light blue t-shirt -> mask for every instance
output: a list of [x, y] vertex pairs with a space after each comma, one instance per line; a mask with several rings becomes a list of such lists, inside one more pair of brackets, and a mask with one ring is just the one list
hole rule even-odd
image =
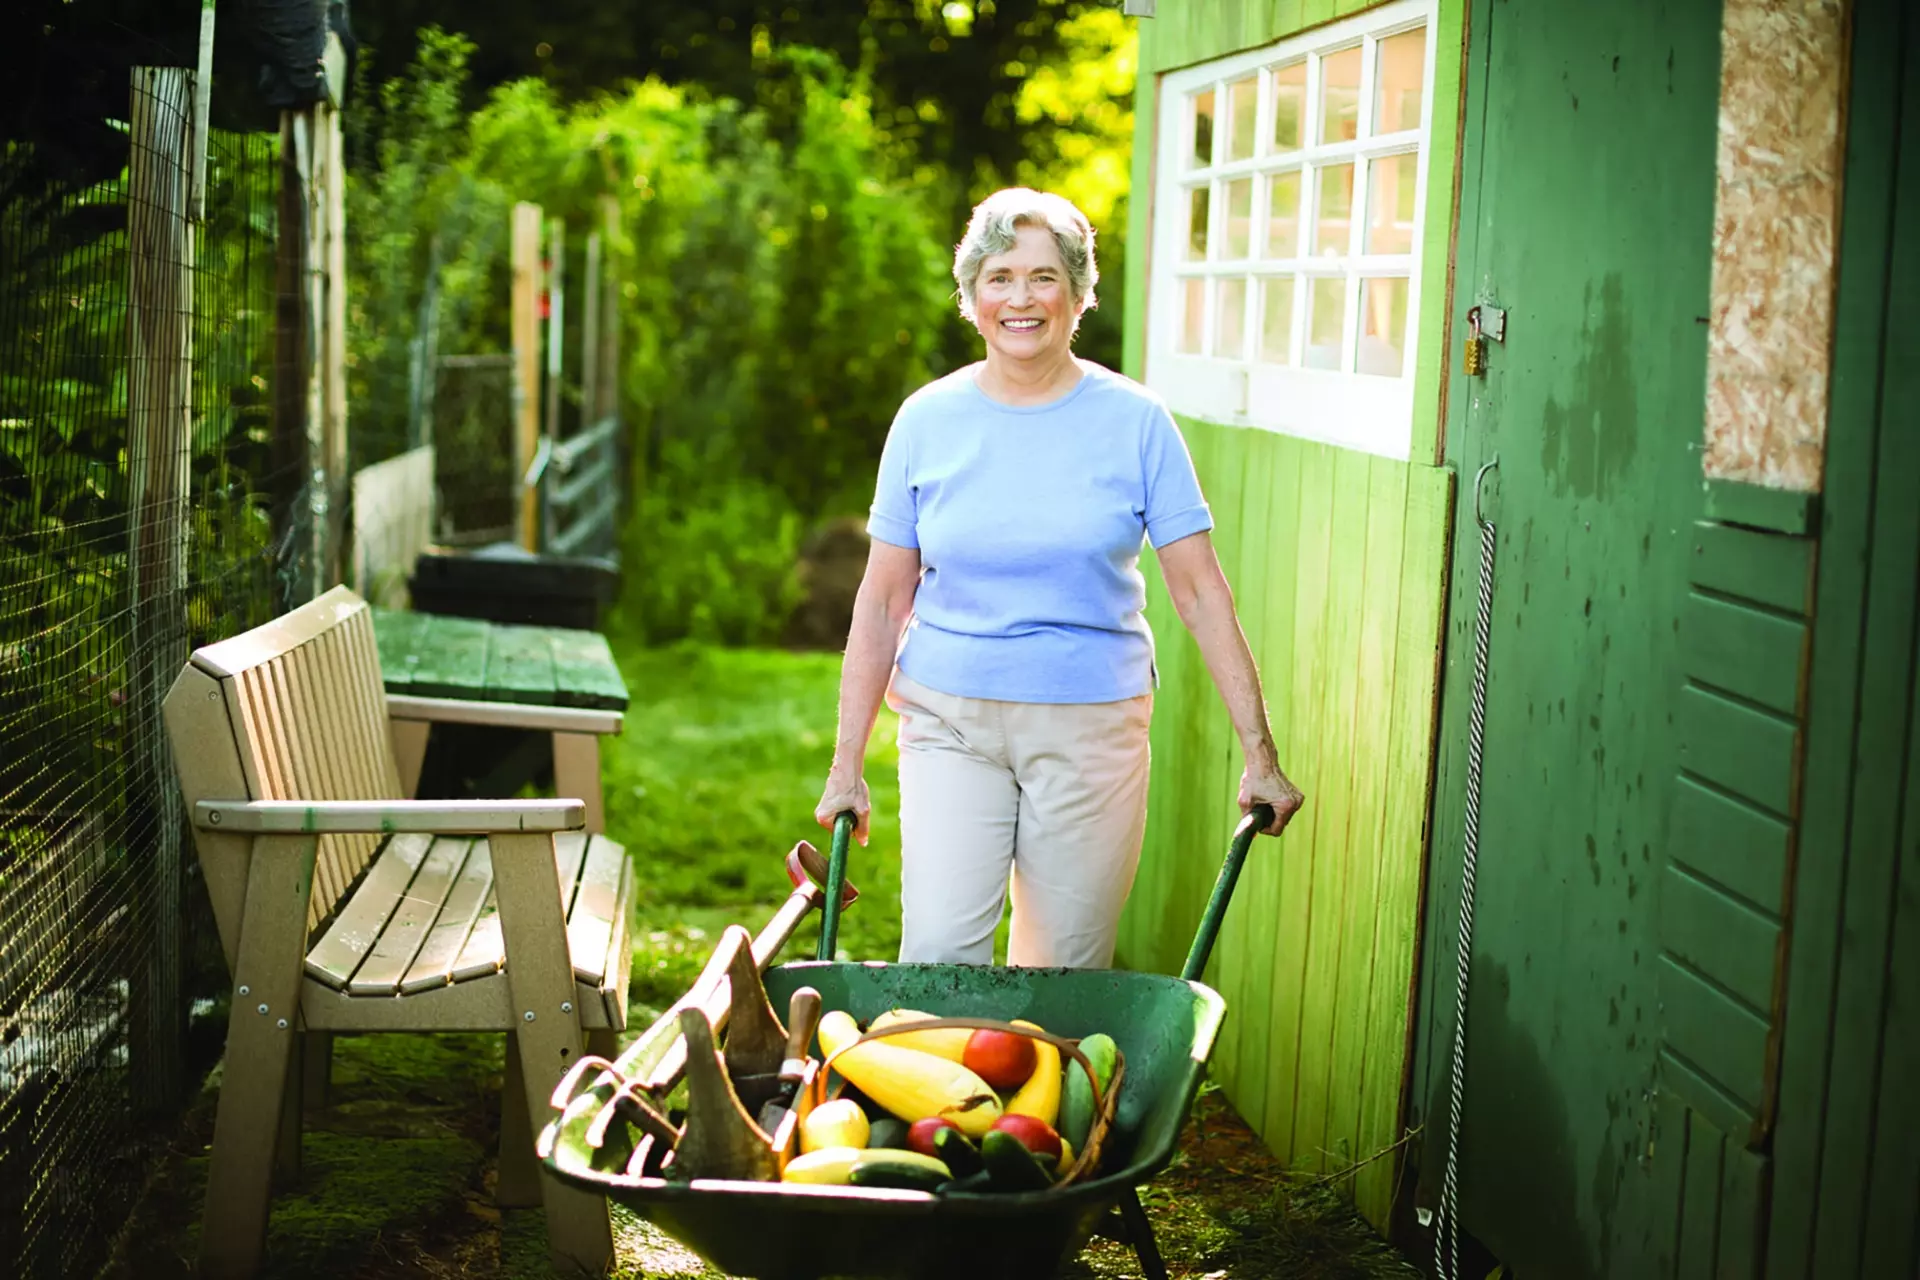
[[908, 397], [895, 418], [884, 449], [868, 529], [874, 539], [921, 551], [922, 571], [909, 630], [898, 660], [904, 674], [930, 688], [956, 696], [1033, 703], [1098, 703], [1139, 696], [1154, 687], [1153, 638], [1144, 616], [1145, 586], [1138, 564], [1144, 537], [1156, 548], [1213, 527], [1188, 451], [1171, 414], [1157, 395], [1122, 375], [1083, 361], [1084, 377], [1061, 398], [1040, 406], [1012, 407], [991, 399], [975, 384], [976, 365], [941, 378]]

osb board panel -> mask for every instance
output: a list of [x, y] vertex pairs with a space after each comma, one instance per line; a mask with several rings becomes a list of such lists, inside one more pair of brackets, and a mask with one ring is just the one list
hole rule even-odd
[[1841, 158], [1840, 108], [1845, 72], [1846, 0], [1726, 0], [1722, 21], [1723, 43], [1709, 340], [1705, 475], [1807, 492], [1820, 488], [1829, 378]]

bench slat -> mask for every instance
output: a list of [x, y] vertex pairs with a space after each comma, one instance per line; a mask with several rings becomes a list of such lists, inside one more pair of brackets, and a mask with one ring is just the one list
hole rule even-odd
[[394, 995], [432, 929], [463, 864], [470, 840], [442, 837], [435, 839], [397, 907], [387, 921], [371, 951], [352, 978], [347, 989], [353, 995]]
[[495, 624], [487, 658], [484, 696], [485, 700], [515, 703], [550, 704], [554, 701], [555, 685], [554, 660], [547, 632], [536, 627]]
[[[504, 944], [494, 895], [491, 890], [452, 970], [452, 980], [458, 982], [500, 971], [504, 961]], [[571, 904], [574, 885], [587, 842], [586, 832], [555, 832], [555, 865], [560, 884], [560, 897], [563, 919]]]
[[359, 888], [351, 895], [326, 933], [306, 957], [305, 970], [317, 980], [343, 990], [367, 953], [371, 950], [433, 842], [431, 837], [405, 833], [393, 836]]
[[[317, 649], [339, 636], [338, 626], [262, 668], [277, 677], [285, 721], [293, 736], [289, 748], [301, 799], [342, 799], [349, 793], [351, 760], [344, 727], [339, 723], [340, 696]], [[365, 836], [322, 838], [316, 865], [325, 867], [329, 891], [323, 901], [316, 895], [312, 925], [332, 914], [341, 894], [355, 883], [369, 853]]]
[[554, 628], [547, 631], [554, 669], [554, 701], [560, 705], [597, 709], [625, 711], [629, 704], [629, 695], [606, 638], [598, 632], [581, 630]]
[[603, 972], [604, 976], [599, 986], [608, 1026], [618, 1029], [625, 1028], [627, 996], [632, 957], [632, 901], [636, 886], [632, 861], [622, 854], [621, 872]]
[[484, 621], [444, 615], [426, 615], [415, 641], [415, 662], [409, 692], [420, 696], [451, 697], [473, 696], [472, 691], [483, 686], [492, 627]]
[[589, 844], [572, 910], [566, 920], [569, 948], [576, 977], [597, 987], [605, 977], [609, 939], [614, 930], [614, 920], [625, 857], [620, 846], [605, 838], [594, 838]]
[[416, 660], [416, 642], [425, 616], [408, 611], [373, 608], [371, 612], [385, 689], [392, 693], [409, 693]]
[[490, 849], [486, 840], [468, 840], [469, 848], [458, 878], [448, 895], [436, 922], [401, 983], [402, 994], [410, 994], [453, 982], [453, 970], [481, 912], [492, 901], [493, 883]]

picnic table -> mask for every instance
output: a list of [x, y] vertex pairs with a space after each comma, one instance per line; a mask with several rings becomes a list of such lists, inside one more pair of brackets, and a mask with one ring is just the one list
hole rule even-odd
[[464, 617], [375, 608], [373, 621], [401, 780], [408, 795], [417, 791], [433, 725], [476, 731], [513, 730], [550, 736], [556, 792], [586, 801], [588, 831], [604, 832], [604, 805], [600, 780], [599, 739], [619, 731], [630, 697], [605, 637], [598, 632], [565, 628], [504, 624]]

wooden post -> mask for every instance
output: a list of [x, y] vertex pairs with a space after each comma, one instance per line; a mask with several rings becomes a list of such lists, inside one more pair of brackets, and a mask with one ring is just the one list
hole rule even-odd
[[159, 712], [168, 684], [186, 657], [185, 607], [187, 514], [191, 465], [192, 236], [188, 218], [192, 181], [190, 157], [195, 146], [193, 74], [182, 68], [134, 67], [131, 76], [128, 230], [128, 388], [129, 574], [132, 585], [132, 742], [138, 757], [129, 803], [149, 810], [149, 908], [156, 925], [152, 949], [131, 1001], [135, 1032], [131, 1039], [138, 1104], [150, 1108], [162, 1107], [178, 1093], [184, 1013], [181, 997], [181, 822]]
[[581, 363], [581, 429], [595, 425], [601, 418], [598, 358], [600, 353], [601, 296], [600, 291], [602, 237], [598, 230], [589, 231], [584, 252]]
[[308, 445], [307, 393], [312, 355], [310, 314], [307, 307], [308, 183], [305, 137], [311, 121], [305, 113], [286, 111], [281, 113], [276, 248], [275, 364], [272, 391], [272, 507], [277, 545], [287, 548], [291, 563], [283, 565], [281, 609], [291, 609], [311, 598], [312, 575], [307, 566], [312, 542], [309, 529], [312, 517], [307, 487], [314, 468]]
[[[327, 588], [343, 580], [350, 473], [345, 371], [347, 340], [347, 285], [344, 202], [345, 185], [344, 136], [339, 110], [340, 94], [336, 86], [333, 101], [318, 110], [325, 123], [326, 150], [325, 191], [326, 200], [325, 289], [326, 297], [325, 334], [320, 365], [324, 381], [324, 434], [329, 493]], [[337, 45], [337, 37], [329, 36], [329, 47]]]
[[513, 389], [515, 432], [515, 469], [513, 483], [519, 517], [519, 542], [528, 551], [536, 550], [538, 514], [536, 491], [524, 482], [537, 452], [540, 432], [539, 379], [539, 316], [541, 207], [520, 201], [514, 205], [511, 237]]
[[601, 283], [601, 348], [598, 355], [600, 397], [594, 404], [595, 421], [618, 413], [620, 304], [617, 259], [614, 251], [618, 242], [619, 200], [610, 194], [600, 197], [603, 224], [604, 258]]
[[563, 371], [565, 275], [565, 223], [557, 217], [549, 223], [547, 270], [546, 366], [545, 407], [543, 417], [544, 433], [550, 441], [557, 442], [560, 436], [560, 394]]
[[215, 23], [215, 0], [202, 0], [202, 5], [194, 99], [193, 135], [194, 143], [189, 156], [191, 175], [189, 198], [189, 216], [195, 221], [204, 221], [205, 197], [212, 69], [211, 70]]

